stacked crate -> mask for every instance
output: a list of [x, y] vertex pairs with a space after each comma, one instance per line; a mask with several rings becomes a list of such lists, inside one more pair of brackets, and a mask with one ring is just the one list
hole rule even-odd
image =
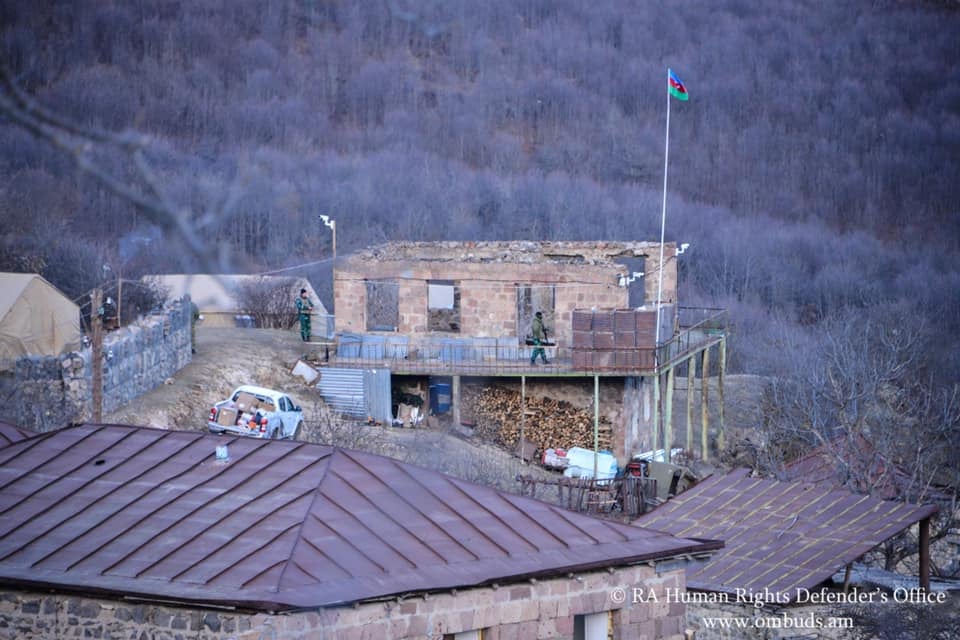
[[[647, 370], [654, 368], [654, 348], [656, 340], [657, 310], [631, 309], [607, 309], [603, 310], [574, 310], [572, 317], [573, 329], [573, 365], [575, 370]], [[661, 308], [661, 341], [671, 338], [676, 309], [672, 304]]]

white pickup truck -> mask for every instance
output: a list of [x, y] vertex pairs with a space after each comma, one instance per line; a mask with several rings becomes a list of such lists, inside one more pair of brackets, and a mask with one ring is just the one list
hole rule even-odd
[[237, 388], [229, 399], [217, 403], [211, 409], [207, 425], [210, 431], [216, 433], [228, 433], [250, 437], [275, 439], [286, 438], [297, 438], [303, 425], [303, 415], [301, 407], [293, 402], [289, 396], [281, 392], [252, 385], [244, 385]]

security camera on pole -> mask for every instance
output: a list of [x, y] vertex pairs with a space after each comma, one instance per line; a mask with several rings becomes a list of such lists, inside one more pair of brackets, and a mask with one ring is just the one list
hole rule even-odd
[[332, 230], [332, 247], [333, 261], [335, 266], [337, 249], [336, 238], [336, 221], [331, 219], [328, 215], [320, 215], [319, 217], [325, 226], [326, 226]]

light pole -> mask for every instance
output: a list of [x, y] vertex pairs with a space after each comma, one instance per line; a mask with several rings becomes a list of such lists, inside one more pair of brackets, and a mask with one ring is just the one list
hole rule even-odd
[[332, 219], [326, 215], [320, 215], [319, 217], [325, 226], [329, 227], [332, 231], [332, 245], [333, 261], [335, 266], [337, 249], [336, 248], [336, 221]]

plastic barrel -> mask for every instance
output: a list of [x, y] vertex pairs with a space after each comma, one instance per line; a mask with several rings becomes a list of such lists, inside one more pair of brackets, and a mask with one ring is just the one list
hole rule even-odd
[[434, 414], [445, 414], [450, 410], [451, 404], [451, 385], [448, 383], [434, 383], [429, 386], [430, 394], [430, 404]]
[[339, 339], [337, 349], [337, 356], [345, 358], [359, 358], [361, 349], [362, 337], [360, 334], [348, 333], [342, 333]]

